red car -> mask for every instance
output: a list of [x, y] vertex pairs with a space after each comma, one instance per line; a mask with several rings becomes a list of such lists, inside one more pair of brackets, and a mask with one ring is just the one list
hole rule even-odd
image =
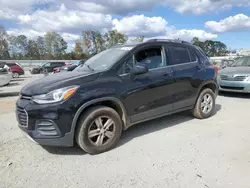
[[5, 64], [7, 64], [7, 66], [9, 66], [12, 73], [12, 77], [14, 78], [18, 78], [20, 75], [24, 75], [25, 73], [22, 66], [18, 63], [13, 62], [9, 62]]

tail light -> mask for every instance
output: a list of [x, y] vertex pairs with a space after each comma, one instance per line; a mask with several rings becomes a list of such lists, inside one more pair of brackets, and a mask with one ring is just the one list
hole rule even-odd
[[215, 77], [217, 77], [218, 76], [219, 68], [220, 67], [214, 66], [215, 72], [216, 73]]

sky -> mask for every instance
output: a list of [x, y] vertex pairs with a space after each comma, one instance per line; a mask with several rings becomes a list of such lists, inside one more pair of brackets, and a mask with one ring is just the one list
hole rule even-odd
[[131, 38], [138, 36], [145, 36], [145, 38], [170, 38], [168, 39], [178, 38], [183, 40], [190, 41], [193, 37], [197, 37], [201, 40], [219, 40], [226, 44], [230, 49], [250, 48], [250, 0], [20, 0], [16, 1], [8, 0], [0, 0], [0, 25], [4, 26], [8, 34], [15, 35], [25, 34], [29, 39], [35, 39], [39, 36], [43, 36], [47, 31], [55, 31], [62, 35], [65, 40], [69, 43], [69, 48], [73, 48], [75, 40], [79, 39], [82, 30], [97, 30], [101, 32], [105, 32], [111, 29], [116, 29]]

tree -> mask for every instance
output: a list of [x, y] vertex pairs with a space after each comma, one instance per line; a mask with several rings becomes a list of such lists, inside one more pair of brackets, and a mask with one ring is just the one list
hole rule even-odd
[[133, 41], [134, 42], [143, 42], [144, 40], [144, 36], [138, 36], [140, 37], [136, 37]]
[[46, 52], [45, 44], [45, 40], [44, 37], [39, 36], [36, 41], [39, 55], [39, 59], [44, 59]]
[[201, 42], [197, 37], [194, 37], [192, 41], [192, 45], [193, 44], [200, 47], [207, 55], [211, 57], [214, 56], [222, 56], [227, 54], [228, 53], [227, 46], [223, 43], [219, 41], [206, 40], [205, 42]]
[[105, 50], [105, 41], [103, 37], [100, 32], [95, 32], [94, 35], [95, 36], [94, 40], [95, 48], [95, 52], [98, 53], [104, 50]]
[[117, 44], [121, 44], [125, 43], [128, 39], [129, 38], [124, 35], [125, 34], [120, 33], [116, 30], [110, 30], [112, 31], [108, 31], [104, 36], [105, 40], [106, 40], [107, 46], [108, 48], [112, 46]]
[[88, 31], [82, 31], [83, 35], [83, 41], [86, 47], [85, 51], [89, 54], [94, 53], [98, 53], [104, 50], [105, 50], [105, 42], [106, 42], [101, 33], [98, 31], [86, 30]]
[[58, 58], [62, 58], [63, 54], [65, 54], [65, 50], [67, 49], [67, 44], [64, 40], [58, 33], [54, 32], [47, 32], [45, 35], [45, 49], [47, 56], [53, 58], [53, 57]]
[[27, 57], [30, 59], [40, 59], [39, 49], [38, 46], [37, 42], [33, 40], [29, 40], [28, 42], [27, 49]]
[[81, 55], [83, 52], [83, 50], [80, 43], [78, 41], [77, 43], [76, 41], [74, 51], [76, 60], [77, 59], [81, 59]]
[[9, 46], [8, 41], [8, 36], [3, 26], [0, 26], [0, 58], [3, 59], [9, 59], [10, 57], [8, 49]]
[[16, 41], [16, 45], [18, 49], [18, 53], [19, 59], [23, 59], [23, 58], [27, 53], [28, 40], [26, 36], [24, 35], [19, 35], [18, 37], [17, 35]]

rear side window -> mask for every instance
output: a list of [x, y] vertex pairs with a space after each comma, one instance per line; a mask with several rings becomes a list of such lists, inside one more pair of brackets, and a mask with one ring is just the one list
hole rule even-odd
[[193, 50], [189, 49], [190, 56], [191, 60], [191, 62], [194, 62], [198, 60], [197, 56], [196, 55]]
[[173, 65], [181, 64], [191, 62], [191, 59], [190, 58], [188, 49], [184, 47], [170, 47], [170, 49], [171, 59], [170, 64]]

